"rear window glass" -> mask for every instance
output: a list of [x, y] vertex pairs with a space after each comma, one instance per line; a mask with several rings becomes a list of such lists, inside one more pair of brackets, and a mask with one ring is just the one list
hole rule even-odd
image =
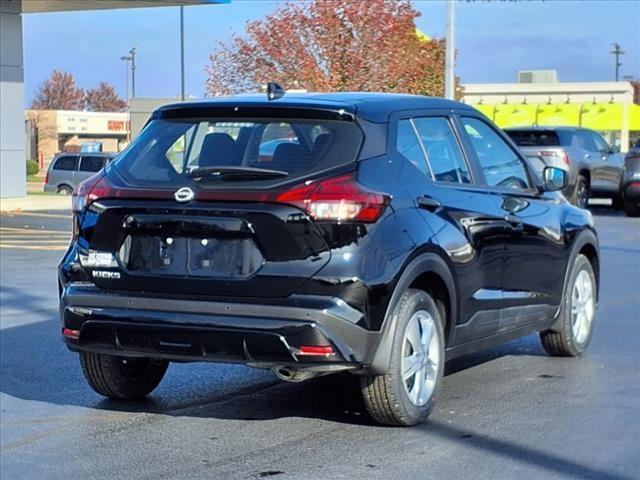
[[523, 147], [534, 146], [532, 147], [541, 146], [551, 147], [554, 146], [565, 146], [570, 144], [570, 136], [566, 135], [561, 135], [557, 132], [552, 130], [529, 130], [512, 130], [506, 132], [517, 145]]
[[[159, 119], [151, 122], [114, 164], [116, 169], [127, 181], [146, 184], [183, 184], [192, 180], [191, 172], [196, 168], [211, 167], [245, 167], [280, 171], [288, 173], [287, 180], [297, 178], [356, 160], [364, 136], [356, 124], [346, 121], [294, 119], [234, 119]], [[273, 184], [274, 180], [254, 179], [249, 182]], [[207, 178], [206, 184], [216, 182], [216, 178]], [[237, 180], [223, 182], [228, 184]]]

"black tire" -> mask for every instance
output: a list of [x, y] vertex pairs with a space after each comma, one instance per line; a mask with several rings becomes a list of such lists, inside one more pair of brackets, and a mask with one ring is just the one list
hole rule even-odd
[[583, 175], [578, 175], [576, 182], [576, 186], [574, 192], [573, 204], [581, 208], [587, 209], [588, 205], [588, 201], [590, 193], [589, 184], [587, 180]]
[[127, 400], [140, 399], [146, 396], [155, 389], [162, 379], [168, 367], [168, 362], [163, 360], [156, 360], [145, 358], [131, 358], [81, 352], [80, 360], [85, 378], [91, 387], [98, 393], [106, 397], [113, 399]]
[[624, 202], [624, 210], [626, 215], [630, 217], [636, 217], [640, 216], [640, 199], [636, 198], [629, 199], [625, 197]]
[[619, 195], [615, 195], [612, 199], [612, 208], [617, 211], [620, 211], [624, 209], [624, 201], [622, 195], [618, 194]]
[[71, 187], [67, 185], [62, 185], [58, 187], [56, 193], [60, 195], [63, 195], [68, 196], [66, 195], [71, 195], [73, 191], [72, 187]]
[[[594, 271], [591, 264], [586, 256], [579, 254], [576, 259], [572, 268], [565, 291], [562, 308], [560, 315], [559, 322], [560, 330], [548, 330], [540, 332], [540, 336], [542, 344], [547, 353], [553, 356], [568, 356], [575, 357], [581, 355], [587, 347], [590, 341], [592, 335], [595, 322], [595, 302], [597, 287]], [[574, 304], [574, 287], [577, 279], [581, 272], [586, 272], [592, 283], [593, 307], [591, 319], [588, 324], [588, 329], [584, 335], [576, 333], [572, 311]]]
[[[379, 424], [394, 426], [412, 426], [422, 423], [431, 412], [438, 397], [442, 382], [444, 367], [444, 333], [441, 315], [433, 299], [425, 291], [411, 289], [404, 293], [394, 313], [394, 318], [396, 322], [389, 369], [385, 375], [371, 375], [360, 377], [362, 394], [366, 408], [373, 419]], [[411, 399], [402, 370], [402, 356], [409, 344], [406, 335], [410, 321], [414, 322], [421, 311], [430, 314], [430, 325], [436, 326], [432, 333], [437, 336], [437, 348], [432, 352], [430, 347], [424, 355], [423, 372], [431, 371], [435, 373], [432, 378], [431, 384], [425, 392], [431, 391], [424, 404], [416, 405]], [[437, 353], [439, 360], [436, 367], [429, 361]], [[419, 372], [412, 378], [415, 383]], [[423, 329], [419, 338], [424, 339]], [[412, 356], [418, 355], [418, 352], [413, 352]]]

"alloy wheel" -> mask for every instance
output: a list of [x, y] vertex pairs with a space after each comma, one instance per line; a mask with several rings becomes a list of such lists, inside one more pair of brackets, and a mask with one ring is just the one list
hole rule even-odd
[[582, 344], [586, 341], [589, 336], [595, 314], [595, 302], [594, 287], [592, 279], [587, 271], [581, 270], [576, 277], [572, 291], [571, 306], [572, 331], [574, 339], [577, 343]]
[[588, 204], [588, 192], [587, 188], [585, 184], [581, 184], [579, 188], [577, 197], [578, 199], [578, 206], [581, 208], [587, 208]]
[[439, 365], [442, 360], [440, 356], [440, 338], [433, 318], [427, 311], [421, 310], [414, 313], [409, 321], [405, 330], [402, 351], [402, 359], [401, 363], [403, 384], [411, 402], [417, 406], [424, 406], [431, 397], [436, 385], [438, 374]]

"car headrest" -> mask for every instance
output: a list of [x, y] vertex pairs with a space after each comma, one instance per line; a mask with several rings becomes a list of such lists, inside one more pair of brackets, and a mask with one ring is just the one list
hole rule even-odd
[[312, 147], [311, 154], [314, 159], [318, 158], [324, 151], [328, 145], [331, 135], [327, 133], [325, 133], [317, 136]]
[[311, 161], [311, 155], [308, 149], [300, 145], [287, 142], [278, 145], [274, 152], [270, 168], [290, 172], [302, 170], [308, 167]]
[[205, 136], [200, 153], [199, 164], [200, 167], [207, 166], [224, 166], [239, 165], [239, 153], [235, 142], [231, 136], [225, 133], [210, 133]]

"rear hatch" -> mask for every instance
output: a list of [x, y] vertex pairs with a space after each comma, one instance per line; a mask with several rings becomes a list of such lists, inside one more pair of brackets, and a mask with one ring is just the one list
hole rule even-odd
[[278, 297], [290, 295], [330, 260], [330, 250], [321, 230], [302, 203], [279, 201], [283, 193], [295, 200], [295, 192], [323, 179], [354, 170], [363, 134], [352, 118], [314, 118], [309, 112], [303, 118], [269, 117], [230, 118], [211, 113], [204, 118], [155, 118], [124, 153], [107, 168], [101, 179], [95, 179], [77, 193], [76, 204], [84, 194], [89, 208], [78, 207], [79, 236], [78, 249], [82, 265], [98, 286], [105, 289], [231, 297]]

